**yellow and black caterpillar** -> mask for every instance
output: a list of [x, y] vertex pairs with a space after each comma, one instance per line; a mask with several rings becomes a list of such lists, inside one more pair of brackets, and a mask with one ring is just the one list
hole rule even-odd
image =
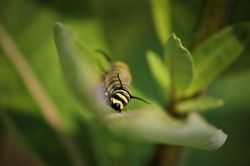
[[[106, 100], [108, 105], [114, 109], [119, 112], [121, 112], [131, 99], [136, 99], [149, 103], [144, 100], [140, 98], [131, 95], [129, 87], [130, 87], [131, 81], [132, 80], [129, 68], [126, 63], [120, 61], [116, 61], [114, 62], [110, 62], [110, 63], [108, 70], [104, 73], [102, 87], [105, 99]], [[103, 52], [98, 50], [98, 52], [99, 52], [105, 55], [105, 57], [109, 57]], [[110, 61], [110, 58], [106, 58], [109, 60]]]

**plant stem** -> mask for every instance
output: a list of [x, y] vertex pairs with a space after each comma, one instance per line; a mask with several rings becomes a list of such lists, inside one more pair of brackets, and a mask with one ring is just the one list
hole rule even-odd
[[182, 146], [170, 145], [161, 145], [163, 144], [156, 146], [156, 150], [155, 155], [150, 164], [150, 165], [155, 166], [173, 166], [178, 165], [179, 162], [178, 162], [181, 156], [183, 147]]
[[200, 14], [198, 19], [197, 24], [193, 38], [190, 48], [191, 52], [193, 50], [210, 36], [221, 29], [225, 21], [225, 18], [227, 14], [232, 0], [204, 0], [202, 6], [200, 10]]

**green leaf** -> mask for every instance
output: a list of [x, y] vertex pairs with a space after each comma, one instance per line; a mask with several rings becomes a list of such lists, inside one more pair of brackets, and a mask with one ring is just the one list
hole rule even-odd
[[153, 18], [154, 23], [156, 31], [157, 34], [160, 41], [163, 47], [167, 41], [168, 38], [170, 33], [170, 9], [169, 0], [150, 0], [151, 2], [151, 7]]
[[241, 112], [250, 111], [250, 101], [249, 103], [250, 95], [250, 90], [249, 86], [250, 78], [250, 70], [248, 70], [248, 71], [232, 75], [232, 76], [221, 79], [217, 81], [211, 87], [208, 91], [209, 95], [213, 95], [220, 96], [226, 103], [222, 110], [229, 111], [234, 111], [238, 113], [240, 107]]
[[[95, 62], [96, 58], [94, 53], [80, 43], [76, 38], [72, 30], [67, 27], [61, 23], [57, 22], [54, 26], [54, 37], [61, 65], [65, 78], [73, 93], [81, 103], [91, 114], [93, 119], [97, 120], [93, 123], [90, 123], [90, 126], [83, 132], [89, 132], [89, 136], [92, 138], [91, 142], [92, 148], [95, 152], [95, 156], [98, 160], [96, 161], [105, 165], [109, 165], [110, 159], [107, 158], [109, 155], [105, 152], [107, 148], [103, 146], [101, 151], [99, 147], [103, 145], [104, 138], [103, 130], [101, 130], [103, 126], [100, 126], [100, 120], [97, 113], [100, 109], [105, 110], [104, 104], [102, 99], [100, 99], [101, 97], [99, 81], [98, 69]], [[105, 133], [107, 138], [109, 135], [109, 133]], [[96, 119], [95, 115], [98, 116]]]
[[169, 144], [180, 145], [192, 147], [200, 149], [205, 149], [210, 150], [220, 148], [225, 142], [228, 136], [221, 130], [216, 128], [210, 124], [205, 121], [199, 114], [195, 113], [190, 113], [186, 120], [176, 120], [169, 116], [166, 112], [162, 111], [157, 108], [149, 108], [141, 110], [136, 110], [125, 113], [122, 115], [115, 114], [107, 116], [107, 120], [111, 126], [116, 127], [122, 136], [139, 139], [141, 141], [156, 143]]
[[108, 71], [108, 70], [110, 63], [111, 59], [108, 54], [104, 51], [99, 49], [100, 50], [95, 49], [94, 53], [95, 57], [95, 60], [97, 65], [99, 69], [99, 73], [104, 73], [102, 72]]
[[166, 94], [169, 92], [169, 87], [170, 81], [168, 68], [166, 66], [163, 62], [163, 61], [158, 54], [154, 52], [150, 50], [146, 52], [147, 58], [147, 62], [152, 75], [155, 79], [159, 85], [165, 95]]
[[170, 9], [169, 0], [150, 0], [151, 2], [151, 7], [153, 18], [154, 23], [158, 37], [159, 38], [162, 45], [164, 46], [169, 36], [171, 27], [169, 26], [171, 25], [170, 20]]
[[176, 98], [180, 97], [184, 90], [188, 87], [191, 82], [193, 78], [193, 74], [194, 70], [192, 58], [188, 50], [183, 46], [182, 46], [181, 42], [179, 38], [177, 38], [175, 34], [172, 34], [169, 38], [166, 45], [164, 57], [170, 74], [171, 84], [172, 96], [173, 94]]
[[72, 31], [59, 22], [54, 25], [54, 37], [60, 60], [64, 75], [67, 81], [75, 95], [83, 102], [92, 108], [94, 108], [93, 103], [96, 99], [94, 94], [98, 92], [94, 89], [97, 89], [98, 85], [98, 77], [94, 67], [92, 59], [93, 57], [93, 53], [85, 47], [81, 45], [76, 40], [74, 35]]
[[24, 86], [22, 81], [19, 77], [12, 65], [8, 62], [5, 56], [0, 52], [0, 103], [0, 107], [2, 108], [14, 110], [18, 110], [31, 113], [31, 114], [38, 113], [32, 110], [37, 109], [36, 105], [31, 97], [28, 93], [25, 86]]
[[196, 49], [193, 54], [196, 71], [195, 69], [195, 76], [191, 86], [187, 91], [187, 95], [191, 95], [196, 92], [206, 87], [213, 81], [233, 63], [239, 56], [245, 48], [249, 42], [250, 36], [250, 23], [243, 23], [230, 26], [225, 28], [211, 37], [205, 42]]
[[179, 111], [177, 112], [184, 113], [196, 111], [203, 111], [216, 108], [223, 106], [224, 103], [222, 99], [218, 99], [213, 97], [203, 97], [199, 98], [185, 101], [178, 103], [177, 109]]

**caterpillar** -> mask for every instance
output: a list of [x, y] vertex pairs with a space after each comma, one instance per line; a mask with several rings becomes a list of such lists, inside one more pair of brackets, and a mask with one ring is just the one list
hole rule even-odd
[[138, 97], [132, 96], [130, 90], [130, 86], [132, 79], [130, 72], [130, 70], [126, 63], [125, 63], [121, 61], [113, 61], [108, 57], [106, 53], [100, 50], [95, 50], [103, 54], [106, 58], [110, 62], [108, 70], [103, 74], [102, 81], [102, 87], [104, 95], [104, 97], [108, 105], [112, 108], [120, 113], [125, 107], [129, 102], [132, 99], [137, 99], [142, 101], [146, 103], [148, 103], [148, 102]]

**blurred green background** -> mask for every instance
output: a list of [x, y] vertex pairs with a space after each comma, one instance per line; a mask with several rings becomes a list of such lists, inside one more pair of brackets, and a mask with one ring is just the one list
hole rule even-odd
[[[49, 95], [57, 104], [63, 117], [64, 123], [67, 129], [74, 132], [74, 137], [84, 159], [91, 165], [110, 165], [147, 165], [153, 155], [155, 146], [151, 144], [125, 140], [119, 137], [111, 139], [108, 135], [100, 141], [97, 134], [87, 127], [81, 116], [87, 120], [89, 115], [80, 115], [72, 110], [79, 110], [75, 103], [63, 81], [53, 37], [53, 28], [54, 22], [59, 21], [71, 26], [79, 36], [79, 40], [83, 41], [88, 47], [104, 49], [115, 59], [123, 60], [129, 64], [133, 77], [133, 84], [139, 91], [163, 104], [164, 99], [152, 77], [147, 66], [145, 55], [146, 50], [151, 49], [158, 53], [162, 53], [161, 47], [154, 30], [149, 1], [141, 0], [73, 0], [69, 1], [63, 0], [9, 0], [0, 2], [0, 22], [8, 32], [17, 46], [26, 57]], [[63, 147], [58, 141], [56, 135], [42, 117], [35, 103], [29, 94], [18, 74], [6, 58], [2, 49], [0, 49], [0, 108], [1, 112], [0, 131], [0, 165], [72, 165], [67, 153]], [[210, 112], [205, 112], [204, 115], [208, 121], [223, 129], [230, 136], [223, 147], [215, 151], [206, 151], [186, 148], [180, 161], [180, 165], [192, 166], [197, 165], [212, 165], [217, 166], [228, 165], [238, 165], [245, 166], [250, 165], [250, 132], [249, 124], [250, 112], [250, 56], [250, 47], [248, 47], [240, 57], [221, 77], [208, 88], [207, 93], [225, 100], [225, 106]], [[172, 0], [170, 10], [172, 31], [176, 33], [182, 40], [183, 45], [189, 48], [192, 41], [199, 14], [202, 9], [202, 0]], [[233, 0], [223, 22], [223, 26], [245, 21], [250, 21], [250, 4], [248, 0]], [[101, 153], [108, 153], [110, 158], [103, 158]], [[104, 152], [99, 153], [97, 149], [106, 149]], [[93, 149], [93, 143], [97, 140], [96, 144]]]

